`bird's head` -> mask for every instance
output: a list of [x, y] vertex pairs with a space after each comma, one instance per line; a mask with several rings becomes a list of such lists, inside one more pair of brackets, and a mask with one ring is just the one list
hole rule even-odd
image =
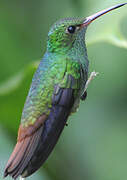
[[127, 4], [127, 3], [123, 3], [125, 4], [120, 4], [109, 8], [101, 11], [90, 16], [86, 18], [68, 18], [62, 19], [55, 23], [51, 28], [48, 34], [48, 51], [58, 53], [62, 53], [66, 52], [70, 49], [72, 48], [76, 41], [84, 41], [84, 36], [87, 28], [89, 24], [99, 17], [109, 12], [126, 4]]
[[82, 26], [84, 19], [78, 18], [64, 18], [66, 19], [62, 19], [55, 23], [51, 28], [48, 34], [48, 42], [49, 50], [53, 52], [65, 52], [65, 51], [70, 49], [73, 45], [78, 35], [83, 29], [86, 29], [87, 26], [82, 27]]

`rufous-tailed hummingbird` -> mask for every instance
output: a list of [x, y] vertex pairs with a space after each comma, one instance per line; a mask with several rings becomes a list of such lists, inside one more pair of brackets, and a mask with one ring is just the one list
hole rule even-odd
[[47, 50], [33, 78], [31, 86], [24, 107], [21, 119], [21, 122], [18, 133], [17, 143], [15, 147], [5, 168], [4, 177], [8, 175], [15, 179], [20, 176], [23, 178], [29, 176], [39, 169], [41, 165], [45, 162], [57, 142], [62, 131], [67, 122], [67, 119], [70, 114], [76, 111], [80, 103], [80, 99], [85, 100], [87, 94], [86, 89], [89, 82], [97, 73], [92, 73], [88, 80], [88, 70], [89, 64], [87, 55], [87, 51], [84, 39], [87, 27], [93, 21], [97, 18], [110, 11], [120, 7], [127, 3], [123, 3], [99, 12], [93, 15], [86, 18], [69, 18], [63, 19], [55, 23], [51, 28], [48, 34]]

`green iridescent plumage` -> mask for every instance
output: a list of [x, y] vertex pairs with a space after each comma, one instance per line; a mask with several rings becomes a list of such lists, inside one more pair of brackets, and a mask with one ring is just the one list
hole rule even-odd
[[[47, 51], [44, 56], [37, 70], [33, 79], [30, 91], [25, 104], [22, 116], [21, 123], [26, 127], [31, 124], [35, 123], [36, 119], [43, 113], [48, 115], [52, 106], [52, 97], [54, 90], [55, 84], [62, 88], [70, 88], [75, 89], [75, 99], [78, 99], [77, 104], [73, 106], [76, 107], [72, 111], [76, 111], [77, 107], [78, 109], [80, 97], [84, 87], [87, 79], [88, 69], [88, 63], [87, 54], [84, 41], [84, 37], [86, 29], [86, 27], [81, 29], [77, 27], [77, 31], [73, 34], [69, 34], [67, 31], [68, 26], [75, 25], [80, 25], [84, 21], [81, 19], [74, 19], [69, 18], [56, 23], [49, 32], [48, 36]], [[73, 85], [69, 84], [69, 75], [73, 76], [74, 81]]]

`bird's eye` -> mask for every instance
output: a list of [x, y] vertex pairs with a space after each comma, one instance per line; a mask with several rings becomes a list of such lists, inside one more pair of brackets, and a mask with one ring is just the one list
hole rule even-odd
[[75, 26], [69, 26], [68, 29], [67, 29], [70, 34], [73, 34], [75, 32], [76, 28]]

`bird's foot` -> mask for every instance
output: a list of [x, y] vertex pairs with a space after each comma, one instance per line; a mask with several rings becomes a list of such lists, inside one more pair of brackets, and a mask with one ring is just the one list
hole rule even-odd
[[87, 95], [87, 91], [85, 91], [82, 95], [80, 99], [83, 101], [86, 99]]
[[67, 126], [68, 126], [68, 123], [64, 124]]

